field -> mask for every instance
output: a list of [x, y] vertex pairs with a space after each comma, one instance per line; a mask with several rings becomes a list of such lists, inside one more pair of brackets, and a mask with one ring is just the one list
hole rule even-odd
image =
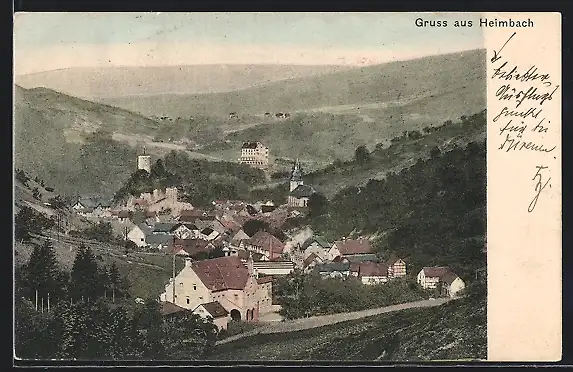
[[261, 361], [299, 360], [304, 361], [334, 360], [349, 361], [412, 361], [475, 359], [485, 359], [487, 351], [485, 298], [481, 299], [463, 298], [434, 308], [414, 309], [376, 316], [298, 332], [290, 332], [286, 338], [284, 334], [261, 334], [221, 345], [208, 360]]

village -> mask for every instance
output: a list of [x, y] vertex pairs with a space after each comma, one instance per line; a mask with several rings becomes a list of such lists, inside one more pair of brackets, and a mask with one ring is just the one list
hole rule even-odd
[[[290, 173], [289, 192], [286, 205], [276, 205], [271, 201], [249, 203], [239, 200], [214, 200], [209, 208], [197, 208], [179, 199], [177, 187], [167, 188], [135, 196], [131, 195], [124, 201], [116, 205], [109, 201], [96, 198], [79, 198], [71, 208], [80, 216], [92, 222], [110, 222], [115, 234], [123, 238], [127, 246], [138, 251], [164, 254], [184, 259], [186, 265], [177, 273], [174, 264], [172, 277], [165, 285], [165, 290], [159, 297], [164, 315], [169, 317], [188, 312], [211, 318], [219, 329], [227, 329], [230, 322], [237, 321], [254, 323], [279, 319], [276, 315], [280, 306], [273, 303], [273, 280], [295, 272], [319, 274], [323, 278], [345, 278], [358, 281], [364, 285], [381, 285], [409, 274], [406, 259], [392, 254], [389, 259], [381, 260], [367, 237], [351, 237], [340, 236], [337, 240], [329, 241], [309, 230], [291, 229], [284, 232], [281, 228], [287, 219], [303, 215], [307, 212], [309, 199], [316, 192], [311, 185], [304, 184], [302, 164], [296, 159]], [[463, 293], [465, 282], [449, 268], [441, 267], [423, 267], [416, 275], [417, 284], [424, 290], [439, 290], [441, 297], [456, 297]], [[269, 164], [269, 148], [258, 142], [244, 142], [238, 162], [265, 170]], [[151, 172], [151, 155], [144, 154], [137, 157], [137, 169]]]

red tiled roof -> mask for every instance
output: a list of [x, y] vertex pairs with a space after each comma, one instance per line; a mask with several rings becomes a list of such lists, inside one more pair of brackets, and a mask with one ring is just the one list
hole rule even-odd
[[224, 257], [193, 262], [191, 266], [193, 270], [201, 280], [206, 287], [213, 291], [217, 291], [229, 289], [235, 289], [240, 290], [244, 289], [249, 277], [248, 270], [239, 257], [235, 256], [228, 256]]
[[368, 261], [360, 263], [359, 270], [359, 277], [367, 276], [372, 277], [388, 277], [388, 266], [383, 263], [377, 263]]
[[168, 315], [184, 311], [188, 311], [188, 309], [183, 308], [173, 303], [169, 302], [162, 302], [160, 311], [162, 315]]
[[178, 221], [185, 223], [191, 223], [195, 222], [198, 218], [197, 216], [179, 216]]
[[257, 282], [258, 284], [262, 284], [272, 282], [273, 279], [272, 276], [267, 276], [259, 278], [258, 277]]
[[199, 305], [203, 307], [214, 319], [224, 317], [225, 317], [230, 313], [217, 301], [207, 303]]
[[315, 253], [311, 253], [303, 262], [303, 267], [305, 267], [305, 268], [313, 262], [318, 257]]
[[155, 212], [149, 211], [145, 211], [145, 216], [148, 217], [154, 217], [158, 214]]
[[285, 246], [280, 240], [271, 234], [267, 232], [263, 231], [259, 231], [249, 239], [249, 243], [255, 246], [260, 247], [267, 252], [272, 253], [273, 257], [272, 258], [276, 255], [280, 255], [283, 251]]
[[450, 271], [448, 271], [442, 275], [440, 279], [440, 281], [441, 281], [449, 285], [453, 284], [452, 283], [458, 276], [454, 273]]
[[209, 244], [209, 242], [205, 240], [201, 239], [175, 239], [171, 245], [171, 249], [170, 253], [177, 253], [182, 250], [186, 251], [189, 255], [193, 255], [200, 252], [207, 252], [211, 251], [213, 246]]
[[372, 253], [372, 248], [371, 248], [369, 240], [365, 239], [361, 239], [357, 240], [352, 240], [336, 241], [335, 243], [341, 255], [346, 255], [361, 254]]
[[449, 270], [449, 268], [447, 267], [424, 267], [423, 269], [425, 277], [441, 277], [446, 274]]
[[394, 265], [397, 261], [402, 260], [399, 257], [395, 256], [391, 256], [386, 262], [387, 265], [390, 266]]

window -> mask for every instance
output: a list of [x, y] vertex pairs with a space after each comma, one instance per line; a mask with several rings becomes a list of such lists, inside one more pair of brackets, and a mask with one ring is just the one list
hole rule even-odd
[[183, 282], [180, 282], [180, 286], [183, 287]]
[[144, 238], [141, 238], [140, 241], [143, 242], [144, 240]]
[[190, 299], [188, 298], [186, 298], [186, 303], [189, 304], [190, 303]]
[[195, 290], [197, 290], [197, 287], [195, 283], [193, 286], [194, 291]]

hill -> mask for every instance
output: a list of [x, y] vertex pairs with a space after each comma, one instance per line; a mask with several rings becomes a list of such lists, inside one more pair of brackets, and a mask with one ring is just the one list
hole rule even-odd
[[185, 65], [181, 66], [161, 66], [139, 67], [132, 66], [99, 68], [87, 67], [77, 67], [20, 75], [15, 78], [17, 84], [25, 88], [46, 87], [71, 95], [90, 99], [129, 96], [148, 95], [169, 93], [190, 94], [223, 92], [247, 88], [256, 85], [279, 80], [309, 76], [348, 69], [344, 66], [330, 65], [323, 66], [303, 65]]
[[484, 295], [477, 298], [462, 298], [434, 308], [411, 309], [297, 332], [289, 332], [287, 337], [283, 334], [260, 334], [221, 345], [209, 356], [209, 360], [260, 361], [290, 360], [339, 361], [424, 361], [472, 359], [477, 360], [485, 360], [487, 356], [486, 313], [486, 300]]
[[112, 140], [113, 134], [137, 135], [152, 134], [158, 130], [159, 124], [150, 119], [128, 111], [75, 98], [52, 90], [41, 88], [28, 90], [15, 86], [15, 114], [14, 118], [15, 148], [14, 159], [15, 167], [34, 174], [42, 179], [65, 195], [88, 193], [113, 192], [129, 175], [135, 166], [135, 161], [138, 151], [130, 146]]
[[449, 94], [451, 97], [462, 94], [468, 95], [465, 101], [467, 105], [473, 105], [476, 98], [469, 97], [478, 95], [485, 106], [485, 50], [476, 50], [467, 52], [427, 57], [418, 59], [357, 68], [313, 77], [295, 78], [283, 81], [273, 82], [242, 90], [212, 94], [176, 94], [172, 93], [104, 99], [101, 101], [149, 116], [154, 115], [167, 115], [173, 117], [189, 117], [195, 115], [227, 116], [231, 112], [242, 114], [263, 114], [267, 112], [293, 112], [312, 109], [328, 110], [377, 109], [386, 107], [389, 103], [403, 103], [437, 95]]

